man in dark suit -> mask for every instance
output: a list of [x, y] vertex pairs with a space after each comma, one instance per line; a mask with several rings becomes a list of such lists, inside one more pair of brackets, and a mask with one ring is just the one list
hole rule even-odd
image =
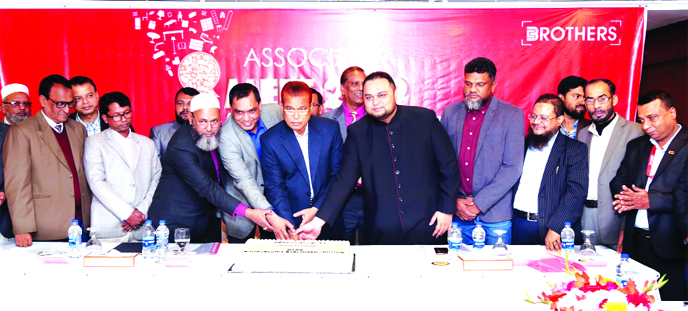
[[588, 185], [588, 173], [587, 146], [558, 132], [564, 118], [564, 102], [554, 94], [545, 94], [538, 98], [529, 117], [530, 123], [530, 133], [526, 139], [524, 167], [520, 180], [514, 188], [514, 212], [515, 216], [512, 220], [512, 245], [545, 245], [548, 250], [555, 251], [561, 250], [561, 241], [560, 234], [564, 227], [564, 222], [570, 222], [575, 232], [580, 232], [580, 219]]
[[459, 186], [460, 180], [457, 158], [448, 135], [438, 120], [434, 112], [420, 107], [397, 106], [396, 86], [390, 75], [383, 72], [375, 72], [366, 77], [364, 84], [365, 107], [368, 114], [360, 120], [348, 127], [348, 134], [344, 147], [340, 170], [315, 218], [311, 215], [305, 219], [314, 219], [296, 231], [303, 238], [316, 238], [325, 222], [332, 224], [350, 196], [350, 190], [361, 176], [363, 188], [365, 227], [368, 244], [445, 244], [447, 239], [440, 239], [450, 226], [460, 192]]
[[224, 182], [231, 182], [228, 174], [221, 162], [218, 150], [221, 121], [220, 104], [216, 97], [210, 94], [201, 94], [194, 97], [190, 105], [190, 123], [184, 123], [171, 139], [165, 156], [166, 164], [148, 212], [148, 218], [157, 223], [162, 219], [166, 220], [171, 233], [169, 241], [174, 241], [174, 229], [179, 228], [190, 228], [191, 243], [221, 242], [221, 223], [217, 213], [219, 209], [236, 217], [247, 217], [258, 225], [272, 229], [265, 217], [272, 210], [251, 209], [237, 200], [224, 190]]
[[[278, 215], [287, 220], [294, 226], [301, 225], [301, 210], [320, 207], [338, 170], [342, 151], [342, 140], [337, 122], [322, 118], [311, 117], [310, 110], [311, 97], [310, 88], [303, 82], [292, 81], [286, 84], [281, 92], [284, 120], [265, 132], [261, 139], [261, 164], [265, 185], [266, 197]], [[328, 232], [320, 237], [326, 239], [339, 239], [342, 232]], [[280, 236], [289, 238], [285, 227], [277, 227], [275, 232]]]
[[198, 90], [188, 87], [179, 89], [175, 96], [175, 120], [151, 128], [149, 135], [149, 138], [153, 140], [156, 146], [159, 158], [160, 158], [161, 164], [164, 168], [164, 155], [166, 151], [168, 143], [174, 134], [180, 126], [188, 121], [191, 115], [189, 111], [190, 102], [194, 96], [199, 94]]
[[456, 153], [461, 176], [461, 189], [468, 197], [456, 199], [455, 219], [462, 231], [464, 243], [472, 244], [472, 233], [477, 223], [481, 223], [486, 232], [486, 244], [493, 244], [498, 240], [494, 230], [506, 230], [502, 237], [504, 242], [511, 245], [512, 189], [522, 173], [525, 125], [523, 110], [500, 99], [493, 94], [497, 86], [496, 77], [497, 70], [494, 63], [488, 59], [480, 57], [469, 62], [464, 69], [464, 100], [446, 107], [442, 115], [441, 123], [449, 134]]
[[[362, 84], [366, 76], [362, 68], [356, 66], [352, 66], [344, 70], [340, 78], [340, 89], [342, 96], [342, 104], [337, 108], [321, 115], [324, 118], [331, 119], [338, 122], [343, 141], [347, 139], [347, 127], [364, 117], [366, 113], [364, 105], [363, 92]], [[351, 195], [341, 213], [341, 221], [343, 222], [344, 232], [342, 239], [347, 240], [354, 244], [358, 235], [359, 244], [367, 244], [366, 237], [364, 219], [364, 205], [362, 193], [363, 189], [361, 184], [357, 183], [350, 191]]]
[[561, 80], [558, 86], [557, 93], [564, 103], [564, 120], [561, 125], [560, 130], [561, 133], [573, 139], [576, 139], [580, 131], [592, 123], [592, 121], [585, 118], [586, 107], [585, 104], [585, 90], [587, 83], [585, 79], [575, 76], [570, 76]]
[[614, 207], [619, 212], [625, 214], [625, 226], [622, 251], [639, 262], [658, 271], [660, 275], [666, 274], [669, 282], [659, 290], [663, 300], [688, 300], [686, 285], [684, 279], [686, 247], [679, 225], [674, 214], [678, 208], [675, 203], [683, 201], [681, 197], [673, 198], [679, 177], [684, 170], [688, 156], [688, 130], [676, 122], [676, 109], [670, 94], [664, 91], [651, 91], [640, 98], [638, 104], [638, 117], [645, 135], [629, 142], [622, 163], [610, 185], [612, 192], [615, 196]]

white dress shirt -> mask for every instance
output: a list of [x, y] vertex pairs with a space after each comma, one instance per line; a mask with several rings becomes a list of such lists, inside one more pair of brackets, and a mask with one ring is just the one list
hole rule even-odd
[[307, 124], [303, 135], [300, 135], [294, 131], [296, 138], [302, 152], [308, 174], [308, 179], [310, 190], [310, 198], [312, 199], [314, 196], [314, 192], [312, 187], [310, 167], [309, 162], [308, 139], [308, 124]]
[[[650, 175], [654, 176], [657, 170], [668, 147], [681, 129], [681, 125], [679, 123], [678, 129], [668, 142], [664, 146], [664, 150], [655, 139], [650, 138], [650, 142], [656, 147], [655, 155], [653, 159], [652, 164]], [[642, 229], [649, 230], [649, 224], [647, 210], [639, 209], [636, 216], [635, 223], [635, 227]], [[645, 188], [646, 191], [649, 191], [649, 188], [653, 180], [653, 178], [648, 177], [648, 179]]]
[[544, 173], [551, 151], [554, 142], [559, 134], [558, 131], [547, 143], [543, 148], [539, 150], [532, 146], [527, 149], [523, 167], [523, 171], [514, 200], [514, 208], [521, 211], [531, 213], [538, 213], [538, 197], [541, 184]]
[[125, 160], [126, 162], [129, 166], [131, 169], [133, 166], [133, 150], [132, 143], [133, 143], [132, 139], [131, 130], [129, 130], [127, 137], [122, 136], [121, 134], [115, 131], [115, 140], [119, 143], [123, 150], [126, 158]]
[[616, 113], [611, 122], [602, 131], [602, 135], [598, 134], [595, 123], [592, 123], [589, 127], [589, 131], [591, 134], [591, 143], [589, 151], [589, 180], [587, 200], [598, 200], [598, 190], [597, 186], [602, 163], [605, 154], [611, 137], [618, 119], [619, 119]]
[[[60, 133], [64, 130], [64, 124], [62, 123], [55, 123], [53, 120], [46, 116], [42, 109], [40, 110], [44, 118], [52, 129], [57, 132]], [[58, 131], [56, 128], [57, 124], [61, 126], [61, 129]]]

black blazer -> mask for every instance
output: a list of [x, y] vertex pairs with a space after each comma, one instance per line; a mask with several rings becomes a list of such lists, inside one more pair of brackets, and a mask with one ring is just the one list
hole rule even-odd
[[[571, 222], [573, 228], [576, 233], [576, 243], [582, 243], [581, 224], [581, 218], [584, 202], [587, 196], [589, 176], [588, 161], [588, 147], [583, 143], [572, 139], [562, 134], [558, 134], [554, 142], [548, 159], [540, 186], [538, 198], [538, 220], [540, 241], [544, 246], [544, 239], [549, 229], [560, 234], [564, 227], [565, 222]], [[525, 141], [526, 151], [532, 140], [529, 136]], [[514, 198], [520, 184], [520, 179], [514, 187]]]
[[[110, 128], [109, 127], [108, 123], [103, 121], [102, 118], [102, 113], [100, 117], [99, 115], [100, 119], [101, 117], [100, 122], [101, 132], [108, 128]], [[76, 112], [69, 114], [69, 118], [76, 120], [77, 112]], [[136, 132], [135, 131], [132, 124], [131, 129], [131, 131], [134, 132]]]
[[[688, 153], [688, 130], [684, 125], [669, 146], [656, 172], [648, 192], [650, 207], [648, 211], [649, 230], [653, 247], [655, 251], [660, 257], [670, 259], [680, 259], [686, 256], [686, 248], [675, 217], [676, 209], [676, 202], [685, 201], [685, 192], [681, 194], [675, 191], [678, 179], [684, 170]], [[628, 143], [625, 155], [615, 177], [610, 184], [612, 194], [617, 194], [621, 192], [621, 186], [625, 185], [630, 188], [634, 184], [640, 188], [645, 188], [648, 178], [646, 174], [647, 163], [653, 146], [647, 134], [633, 140]], [[631, 210], [625, 213], [625, 229], [623, 241], [623, 252], [632, 255], [636, 251], [643, 251], [633, 249], [633, 234], [637, 210]]]
[[[7, 201], [6, 198], [0, 206], [0, 234], [7, 238], [11, 238], [14, 237], [12, 224], [8, 208]], [[0, 121], [0, 192], [4, 192], [4, 169], [2, 163], [1, 155], [4, 142], [6, 134], [10, 127], [11, 126]]]
[[[211, 153], [198, 148], [192, 135], [193, 129], [189, 123], [184, 123], [171, 138], [164, 156], [165, 162], [161, 177], [148, 212], [148, 217], [156, 224], [161, 218], [166, 221], [172, 236], [174, 228], [184, 227], [189, 228], [192, 242], [197, 238], [202, 236], [210, 222], [220, 220], [215, 216], [218, 208], [232, 215], [240, 202], [226, 192], [224, 188], [224, 183], [231, 182], [229, 175], [221, 161], [219, 149], [216, 149], [219, 168], [222, 182], [218, 185], [216, 168]], [[221, 237], [221, 233], [218, 227], [217, 236], [218, 242]], [[169, 240], [173, 242], [173, 235]]]

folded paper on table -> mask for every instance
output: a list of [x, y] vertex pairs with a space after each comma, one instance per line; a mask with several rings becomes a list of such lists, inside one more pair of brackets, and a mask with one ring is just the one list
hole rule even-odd
[[508, 270], [513, 270], [513, 261], [511, 258], [503, 256], [494, 256], [490, 257], [486, 256], [471, 256], [474, 254], [462, 254], [458, 256], [463, 261], [463, 271], [485, 271]]
[[90, 255], [84, 256], [84, 267], [133, 267], [140, 262], [143, 256], [139, 253], [109, 253], [106, 255]]
[[[566, 267], [565, 259], [558, 256], [553, 258], [545, 258], [537, 260], [532, 260], [528, 262], [527, 266], [544, 273], [554, 272], [556, 273], [564, 271]], [[586, 271], [586, 268], [582, 265], [578, 263], [573, 262], [569, 262], [569, 265], [580, 271]]]

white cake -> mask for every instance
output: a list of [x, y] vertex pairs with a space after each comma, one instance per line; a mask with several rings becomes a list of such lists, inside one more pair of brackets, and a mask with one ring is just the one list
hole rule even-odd
[[282, 240], [260, 240], [250, 239], [245, 244], [245, 248], [232, 270], [238, 272], [280, 272], [303, 273], [352, 273], [353, 255], [348, 241], [317, 241], [308, 240], [304, 241]]

